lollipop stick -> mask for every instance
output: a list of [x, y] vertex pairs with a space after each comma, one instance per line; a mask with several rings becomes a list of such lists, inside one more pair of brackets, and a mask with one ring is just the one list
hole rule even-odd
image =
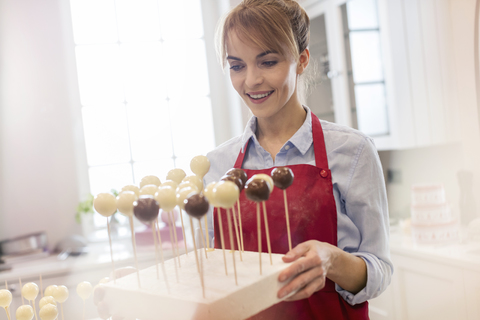
[[202, 246], [203, 244], [206, 259], [208, 259], [207, 253], [207, 249], [205, 245], [205, 242], [203, 230], [201, 223], [201, 221], [202, 220], [198, 219], [201, 234]]
[[[180, 208], [180, 213], [182, 228], [183, 239], [185, 248], [185, 252], [188, 257], [188, 255], [187, 245], [186, 241], [184, 225], [183, 218], [182, 210]], [[177, 246], [178, 248], [178, 245]]]
[[197, 266], [197, 270], [200, 275], [200, 268], [199, 264], [198, 255], [197, 251], [195, 238], [194, 235], [194, 230], [193, 221], [192, 217], [190, 217], [191, 233], [192, 235], [194, 248], [196, 261]]
[[137, 271], [137, 277], [139, 289], [141, 287], [140, 283], [140, 279], [138, 263], [136, 248], [136, 244], [134, 228], [133, 216], [130, 216], [129, 219], [130, 226], [131, 230], [132, 244], [134, 253], [135, 263]]
[[258, 243], [259, 259], [260, 275], [262, 275], [262, 263], [261, 256], [262, 248], [261, 229], [260, 209], [260, 204], [261, 203], [257, 202], [257, 227]]
[[205, 221], [206, 233], [205, 237], [206, 235], [207, 246], [207, 250], [208, 252], [215, 251], [215, 248], [211, 248], [210, 246], [209, 233], [208, 222], [207, 215], [205, 215], [204, 217]]
[[169, 213], [167, 213], [168, 217], [168, 221], [170, 240], [174, 257], [175, 272], [176, 274], [177, 283], [179, 282], [177, 264], [177, 258], [175, 250], [174, 245], [173, 235], [171, 218]]
[[286, 189], [283, 190], [284, 198], [284, 202], [286, 218], [287, 231], [289, 247], [289, 251], [293, 250], [292, 249], [291, 234], [290, 228], [289, 217], [289, 216], [287, 200]]
[[267, 246], [269, 254], [270, 259], [270, 263], [271, 265], [273, 264], [272, 260], [271, 251], [271, 247], [270, 240], [268, 223], [267, 214], [266, 208], [265, 201], [262, 202], [264, 217], [265, 227], [267, 239]]
[[241, 247], [241, 251], [245, 252], [244, 251], [243, 233], [243, 232], [241, 216], [240, 202], [237, 199], [237, 206], [239, 218], [239, 225], [240, 233]]
[[7, 291], [8, 289], [8, 284], [6, 279], [5, 281], [5, 287]]
[[[113, 256], [112, 242], [111, 239], [110, 225], [108, 217], [107, 218], [107, 227], [109, 239], [110, 249], [112, 265], [112, 272], [113, 276], [114, 284], [116, 283], [115, 268]], [[63, 318], [63, 303], [62, 305], [62, 320]]]
[[[232, 224], [230, 214], [230, 209], [227, 209], [227, 216], [229, 232], [230, 244], [231, 248], [234, 249], [233, 238]], [[235, 281], [236, 285], [238, 285], [236, 268], [235, 257], [235, 250], [232, 250], [233, 266], [234, 267]]]
[[6, 306], [5, 309], [8, 320], [11, 320], [10, 313], [8, 306]]
[[[234, 222], [235, 234], [236, 234], [237, 246], [239, 253], [240, 257], [240, 261], [243, 261], [242, 256], [242, 251], [241, 244], [239, 238], [239, 234], [237, 222], [235, 211], [234, 207], [232, 207], [232, 213]], [[232, 247], [233, 249], [233, 245], [232, 243]]]
[[[22, 289], [23, 288], [20, 276], [19, 278], [20, 292]], [[24, 303], [24, 299], [23, 295], [21, 295], [22, 299], [22, 305], [26, 304]]]
[[42, 276], [43, 275], [39, 274], [40, 288], [41, 297], [43, 298], [44, 294], [43, 291]]
[[[203, 261], [202, 255], [200, 253], [200, 277], [201, 281], [202, 289], [203, 298], [205, 298], [205, 291], [204, 278]], [[201, 222], [199, 218], [198, 221], [201, 229]], [[202, 233], [202, 240], [203, 238], [203, 231]], [[205, 254], [206, 256], [206, 252], [205, 250]]]
[[35, 304], [35, 300], [30, 301], [32, 302], [34, 312], [35, 318], [37, 320], [38, 319], [37, 316]]
[[156, 229], [158, 237], [159, 244], [160, 250], [160, 254], [162, 267], [162, 271], [164, 276], [164, 280], [166, 284], [168, 293], [170, 293], [169, 285], [168, 284], [166, 272], [164, 262], [163, 248], [158, 220], [157, 218], [156, 223]]
[[153, 220], [151, 223], [152, 235], [154, 240], [155, 250], [155, 258], [156, 264], [157, 280], [159, 279], [159, 275], [158, 258], [158, 249], [157, 238], [155, 232], [155, 223]]
[[[64, 303], [61, 303], [61, 308], [62, 320], [64, 320], [63, 304]], [[115, 280], [115, 277], [114, 278]]]
[[85, 320], [86, 305], [85, 300], [84, 298], [83, 300], [83, 320]]
[[[178, 262], [179, 267], [181, 267], [179, 250], [178, 245], [178, 241], [176, 229], [176, 223], [173, 211], [170, 212], [171, 217], [172, 225], [175, 241], [175, 246], [177, 254]], [[182, 211], [180, 208], [180, 215], [182, 215]]]
[[224, 237], [222, 220], [221, 216], [220, 207], [218, 207], [217, 215], [219, 223], [220, 233], [221, 238], [221, 242], [223, 253], [224, 260], [225, 270], [226, 275], [228, 275], [227, 268], [226, 259], [225, 248]]

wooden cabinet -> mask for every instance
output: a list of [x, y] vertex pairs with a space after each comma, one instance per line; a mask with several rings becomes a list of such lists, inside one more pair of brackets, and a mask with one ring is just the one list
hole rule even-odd
[[[307, 11], [312, 21], [311, 36], [312, 40], [311, 55], [316, 60], [318, 69], [313, 92], [307, 102], [315, 113], [324, 119], [360, 129], [374, 138], [378, 149], [400, 149], [441, 144], [458, 141], [460, 136], [457, 94], [457, 85], [454, 63], [453, 41], [454, 35], [450, 8], [456, 4], [451, 0], [347, 0], [330, 0], [324, 1], [306, 0], [301, 2]], [[385, 99], [379, 102], [379, 96], [375, 96], [365, 103], [359, 103], [360, 98], [353, 86], [357, 84], [352, 79], [352, 56], [348, 38], [351, 31], [346, 19], [347, 4], [356, 1], [376, 4], [381, 48], [381, 64], [383, 68], [383, 78], [379, 83], [384, 83]], [[370, 127], [383, 120], [387, 121], [386, 130], [375, 131]], [[375, 108], [367, 110], [370, 104], [384, 104], [385, 111]], [[327, 72], [321, 59], [328, 61]], [[362, 57], [367, 62], [369, 57]]]

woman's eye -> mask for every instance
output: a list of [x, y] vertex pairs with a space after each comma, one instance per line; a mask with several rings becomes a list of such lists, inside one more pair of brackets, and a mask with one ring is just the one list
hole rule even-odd
[[277, 64], [277, 61], [267, 61], [263, 62], [263, 66], [264, 65], [268, 67], [271, 67]]
[[240, 71], [243, 67], [239, 65], [234, 65], [230, 67], [231, 70], [236, 71]]

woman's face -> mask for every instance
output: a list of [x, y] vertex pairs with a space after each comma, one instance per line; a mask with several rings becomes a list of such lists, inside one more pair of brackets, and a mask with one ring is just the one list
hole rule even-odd
[[227, 58], [230, 68], [230, 78], [235, 89], [255, 116], [259, 118], [270, 118], [275, 116], [282, 112], [286, 112], [290, 109], [300, 105], [297, 95], [296, 89], [298, 68], [296, 62], [292, 58], [288, 59], [279, 53], [268, 51], [266, 52], [260, 48], [251, 44], [243, 42], [237, 37], [236, 33], [232, 31], [229, 35], [227, 43]]

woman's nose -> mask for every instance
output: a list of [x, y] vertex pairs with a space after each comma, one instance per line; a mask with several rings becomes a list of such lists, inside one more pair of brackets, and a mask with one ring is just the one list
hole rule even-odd
[[250, 88], [253, 88], [263, 83], [263, 76], [261, 72], [258, 68], [249, 68], [247, 71], [246, 78], [245, 83], [246, 81], [246, 85]]

